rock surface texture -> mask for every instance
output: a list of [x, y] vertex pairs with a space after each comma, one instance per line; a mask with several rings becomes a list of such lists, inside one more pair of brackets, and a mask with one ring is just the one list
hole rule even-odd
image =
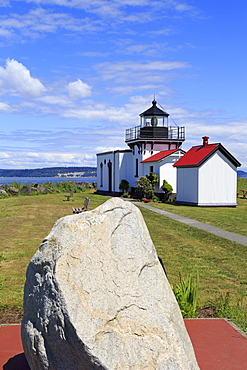
[[94, 210], [76, 215], [67, 216], [57, 221], [47, 238], [43, 242], [28, 266], [24, 298], [24, 315], [22, 325], [22, 340], [26, 356], [31, 369], [78, 370], [96, 369], [123, 370], [152, 370], [199, 369], [190, 340], [188, 335], [178, 306], [164, 272], [160, 264], [146, 226], [139, 209], [130, 203], [116, 198], [112, 198]]

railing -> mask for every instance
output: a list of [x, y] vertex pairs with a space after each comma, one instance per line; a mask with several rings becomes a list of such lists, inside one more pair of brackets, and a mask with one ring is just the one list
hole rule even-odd
[[181, 140], [185, 140], [185, 127], [181, 127], [169, 126], [170, 127], [156, 126], [157, 127], [150, 126], [140, 127], [142, 126], [137, 126], [133, 128], [131, 128], [126, 130], [126, 142], [139, 139], [164, 139]]

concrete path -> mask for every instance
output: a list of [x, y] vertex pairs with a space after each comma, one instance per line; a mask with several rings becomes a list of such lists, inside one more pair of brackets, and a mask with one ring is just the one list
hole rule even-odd
[[138, 202], [132, 202], [137, 206], [139, 206], [147, 209], [162, 215], [164, 216], [188, 225], [205, 231], [215, 235], [229, 240], [243, 245], [247, 246], [247, 237], [231, 232], [226, 231], [220, 228], [210, 225], [185, 217], [178, 215], [162, 210], [159, 209], [146, 204]]

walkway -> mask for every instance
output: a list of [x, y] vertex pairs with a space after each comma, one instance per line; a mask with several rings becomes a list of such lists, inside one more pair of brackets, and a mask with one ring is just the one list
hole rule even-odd
[[215, 235], [243, 245], [247, 246], [247, 237], [242, 235], [237, 234], [232, 232], [229, 232], [217, 227], [210, 225], [185, 217], [165, 211], [140, 202], [132, 202], [137, 206], [139, 206], [147, 209], [179, 222], [183, 223], [188, 225], [205, 231]]
[[[185, 324], [193, 345], [196, 357], [201, 370], [234, 370], [247, 369], [247, 339], [225, 319], [186, 319]], [[6, 370], [30, 370], [23, 351], [20, 335], [20, 325], [9, 325], [5, 326], [0, 326], [0, 368]]]

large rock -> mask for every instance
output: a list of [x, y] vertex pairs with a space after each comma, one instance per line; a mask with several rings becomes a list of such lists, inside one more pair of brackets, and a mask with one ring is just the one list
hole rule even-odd
[[31, 195], [32, 190], [30, 186], [24, 185], [21, 190], [21, 192], [20, 190], [21, 194], [26, 195]]
[[24, 302], [24, 315], [22, 325], [22, 340], [26, 356], [31, 369], [77, 370], [98, 369], [138, 370], [149, 369], [182, 370], [199, 369], [195, 359], [194, 352], [176, 301], [156, 253], [139, 209], [129, 202], [125, 202], [117, 198], [113, 198], [94, 210], [76, 215], [67, 216], [57, 221], [47, 238], [43, 242], [28, 266]]
[[15, 195], [15, 196], [19, 194], [19, 189], [13, 186], [10, 186], [8, 189], [8, 191], [12, 194], [10, 195]]
[[9, 195], [8, 194], [4, 189], [0, 189], [0, 197], [2, 195], [8, 197]]

